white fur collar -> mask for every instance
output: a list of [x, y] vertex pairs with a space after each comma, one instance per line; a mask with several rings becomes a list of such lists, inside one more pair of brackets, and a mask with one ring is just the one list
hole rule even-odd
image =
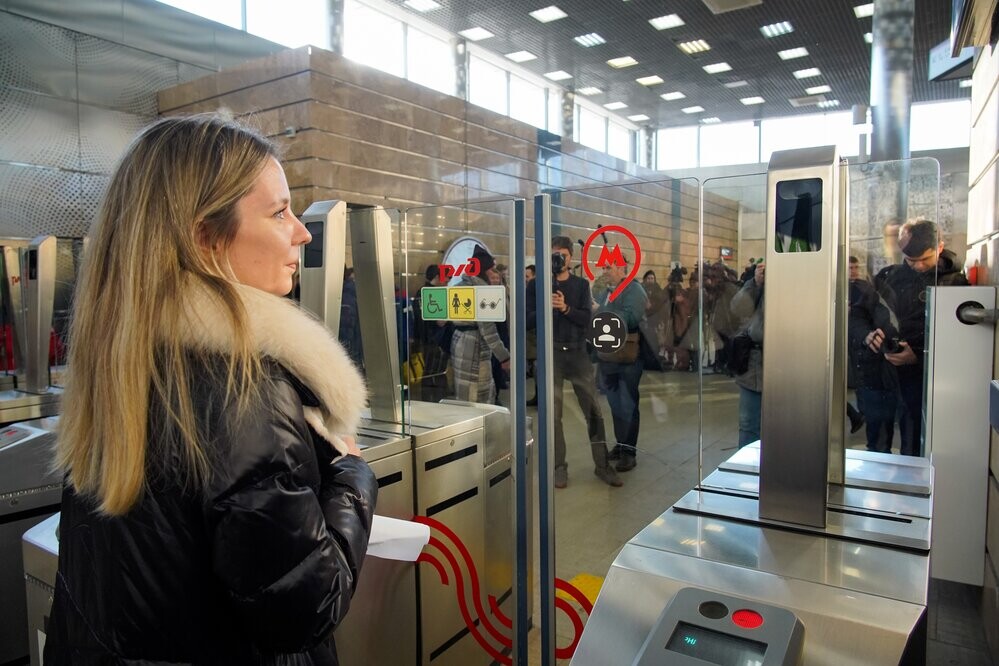
[[[354, 435], [367, 400], [367, 392], [364, 380], [336, 338], [315, 318], [291, 301], [245, 285], [233, 284], [243, 301], [248, 319], [248, 326], [257, 351], [278, 361], [313, 392], [320, 402], [320, 407], [304, 407], [306, 421], [315, 431], [330, 442], [339, 452], [346, 454], [347, 448], [340, 435]], [[180, 330], [182, 344], [218, 352], [228, 352], [232, 336], [231, 325], [216, 297], [200, 285], [188, 289]]]

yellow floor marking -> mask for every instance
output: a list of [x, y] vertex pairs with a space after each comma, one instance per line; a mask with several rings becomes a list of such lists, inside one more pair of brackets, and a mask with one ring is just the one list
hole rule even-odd
[[[604, 580], [603, 577], [582, 573], [573, 577], [569, 582], [572, 586], [576, 588], [594, 605]], [[561, 590], [557, 590], [555, 595], [570, 601], [574, 601], [572, 597]]]

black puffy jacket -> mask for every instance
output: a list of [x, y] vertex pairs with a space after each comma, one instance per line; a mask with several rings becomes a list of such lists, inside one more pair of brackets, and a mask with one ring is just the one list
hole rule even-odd
[[99, 515], [90, 500], [65, 488], [61, 515], [59, 573], [44, 655], [46, 666], [111, 664], [330, 665], [338, 663], [331, 634], [348, 609], [367, 544], [377, 492], [375, 477], [362, 458], [339, 455], [308, 426], [302, 407], [318, 404], [314, 395], [279, 363], [266, 362], [267, 379], [259, 407], [239, 422], [222, 402], [224, 378], [205, 360], [204, 371], [192, 385], [200, 425], [205, 429], [215, 472], [206, 493], [185, 490], [177, 477], [175, 463], [157, 456], [170, 433], [161, 406], [151, 406], [147, 491], [131, 511], [121, 518]]

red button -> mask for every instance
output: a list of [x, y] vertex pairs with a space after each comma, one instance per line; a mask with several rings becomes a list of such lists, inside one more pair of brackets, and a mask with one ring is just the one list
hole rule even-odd
[[754, 629], [760, 627], [764, 621], [761, 615], [754, 611], [746, 609], [736, 610], [732, 615], [732, 619], [735, 624], [746, 629]]

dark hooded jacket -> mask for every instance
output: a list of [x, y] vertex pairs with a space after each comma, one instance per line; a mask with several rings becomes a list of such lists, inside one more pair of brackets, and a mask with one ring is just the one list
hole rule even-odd
[[[148, 429], [146, 489], [139, 501], [123, 516], [100, 515], [92, 499], [76, 493], [70, 484], [64, 490], [60, 527], [59, 567], [44, 656], [47, 666], [187, 664], [207, 665], [329, 666], [337, 663], [332, 633], [347, 612], [367, 545], [377, 493], [375, 477], [362, 458], [338, 453], [324, 424], [312, 418], [322, 406], [323, 386], [315, 392], [273, 356], [263, 356], [265, 376], [258, 404], [240, 418], [226, 397], [224, 356], [210, 351], [189, 353], [192, 399], [213, 472], [206, 489], [186, 489], [180, 478], [175, 432], [160, 401], [151, 399]], [[332, 360], [353, 389], [364, 393], [363, 383], [339, 349]], [[349, 427], [353, 416], [344, 421], [327, 418], [325, 424]], [[280, 305], [274, 318], [287, 317], [289, 305]], [[302, 325], [302, 314], [295, 312], [290, 325]]]

